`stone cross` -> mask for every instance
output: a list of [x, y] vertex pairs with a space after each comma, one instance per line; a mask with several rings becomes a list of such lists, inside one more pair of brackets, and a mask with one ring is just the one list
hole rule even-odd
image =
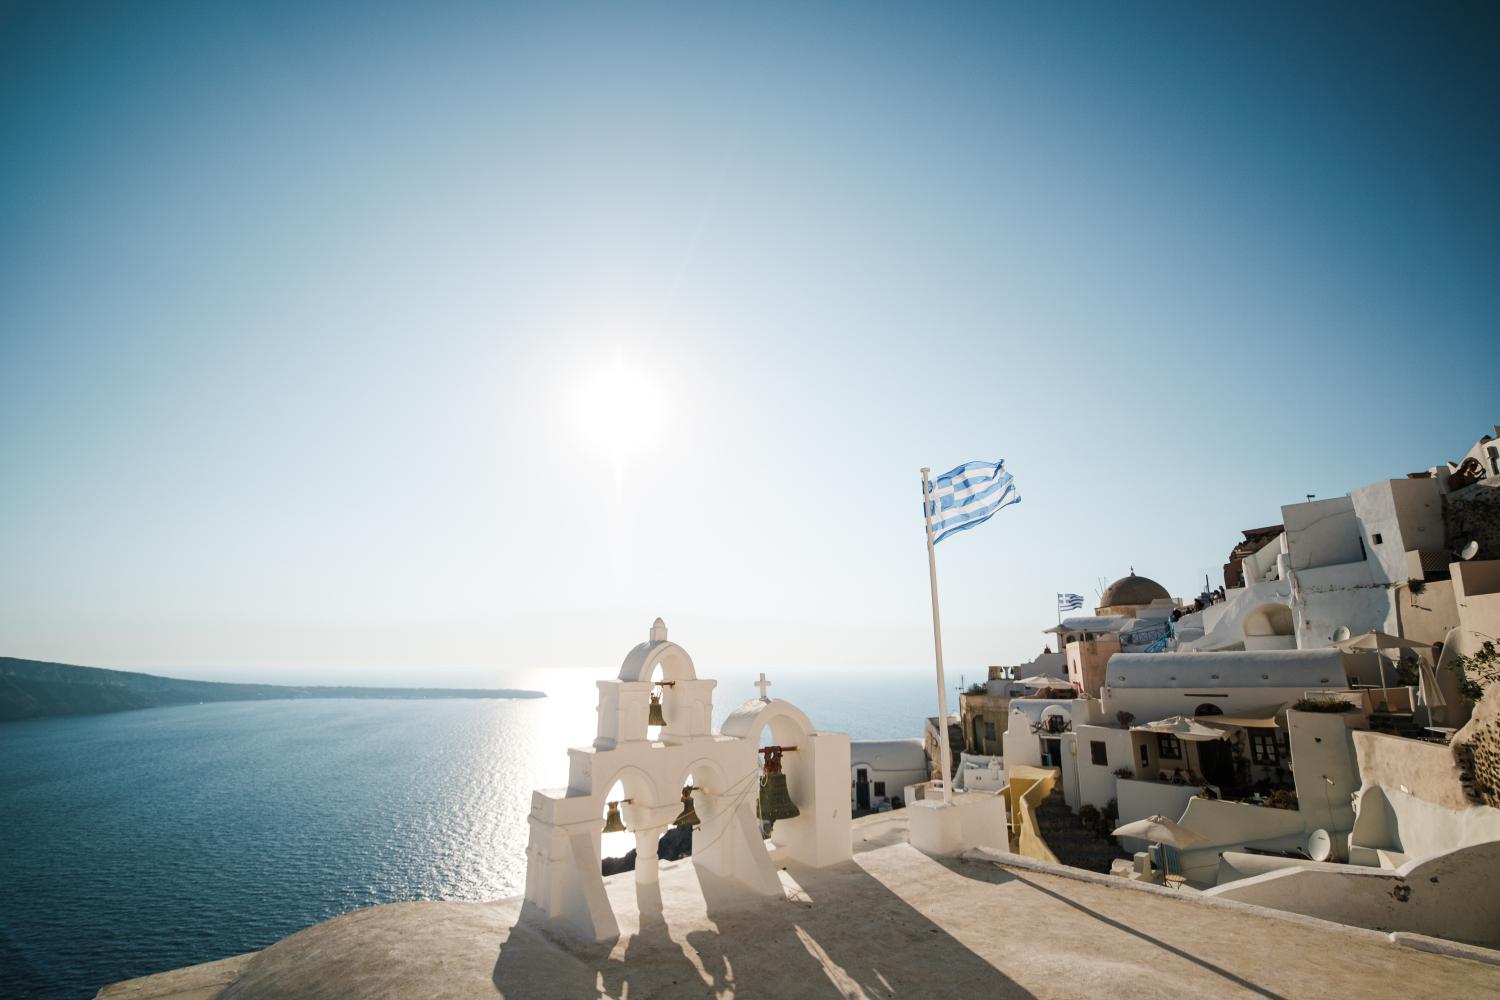
[[761, 672], [758, 680], [754, 685], [760, 689], [760, 700], [768, 702], [769, 698], [767, 697], [766, 690], [771, 684], [766, 678], [765, 672]]

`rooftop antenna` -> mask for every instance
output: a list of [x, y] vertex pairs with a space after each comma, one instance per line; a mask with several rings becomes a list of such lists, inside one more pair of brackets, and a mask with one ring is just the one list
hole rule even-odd
[[1316, 494], [1312, 494], [1308, 493], [1310, 494], [1305, 494], [1306, 501], [1311, 502], [1316, 498]]

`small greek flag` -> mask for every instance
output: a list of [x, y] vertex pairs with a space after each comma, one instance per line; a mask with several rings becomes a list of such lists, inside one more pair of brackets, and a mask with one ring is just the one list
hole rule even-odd
[[1002, 508], [1018, 502], [1021, 498], [1002, 460], [994, 462], [967, 462], [927, 482], [928, 498], [924, 514], [930, 518], [930, 534], [934, 545], [952, 534], [981, 524]]
[[1077, 610], [1083, 606], [1083, 596], [1076, 594], [1057, 594], [1057, 607], [1059, 612]]

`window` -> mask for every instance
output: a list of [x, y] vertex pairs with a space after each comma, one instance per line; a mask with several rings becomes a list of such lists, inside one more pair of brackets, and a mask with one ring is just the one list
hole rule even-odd
[[1092, 763], [1097, 766], [1107, 766], [1108, 764], [1106, 744], [1102, 741], [1090, 741], [1090, 747]]
[[882, 781], [876, 781], [873, 786], [874, 790], [874, 795], [878, 797], [884, 797], [886, 794], [886, 783]]
[[1382, 533], [1374, 533], [1372, 536], [1373, 543], [1377, 545], [1382, 544]]
[[1149, 748], [1147, 744], [1143, 743], [1139, 747], [1140, 755], [1141, 767], [1148, 767], [1150, 762], [1149, 753]]
[[994, 741], [997, 737], [996, 724], [992, 722], [985, 722], [985, 739], [988, 741]]
[[1253, 762], [1258, 764], [1275, 765], [1280, 762], [1280, 754], [1275, 737], [1275, 731], [1256, 730], [1251, 732], [1250, 740]]
[[1164, 759], [1181, 760], [1180, 744], [1176, 736], [1169, 734], [1158, 734], [1158, 755]]

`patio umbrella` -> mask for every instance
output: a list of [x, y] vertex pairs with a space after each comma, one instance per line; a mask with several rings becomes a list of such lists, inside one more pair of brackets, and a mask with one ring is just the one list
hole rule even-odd
[[1334, 644], [1340, 648], [1349, 651], [1364, 651], [1394, 649], [1432, 650], [1432, 643], [1413, 640], [1372, 629]]
[[1144, 731], [1174, 735], [1180, 739], [1190, 741], [1227, 740], [1227, 734], [1221, 730], [1210, 728], [1194, 720], [1179, 715], [1133, 727], [1133, 731]]
[[1071, 682], [1064, 678], [1047, 675], [1039, 674], [1024, 678], [1016, 682], [1020, 685], [1039, 688], [1071, 686]]
[[1140, 839], [1159, 844], [1164, 844], [1181, 849], [1205, 844], [1207, 839], [1169, 818], [1159, 815], [1153, 816], [1122, 825], [1111, 832], [1114, 836]]
[[1384, 665], [1384, 658], [1379, 655], [1384, 650], [1426, 650], [1430, 652], [1432, 648], [1431, 643], [1411, 640], [1372, 629], [1366, 632], [1335, 643], [1336, 647], [1346, 651], [1373, 651], [1377, 654], [1382, 690], [1386, 688]]
[[[1206, 844], [1206, 839], [1165, 816], [1155, 815], [1123, 825], [1112, 831], [1114, 836], [1134, 838], [1146, 840], [1159, 848], [1164, 845], [1180, 849]], [[1162, 851], [1163, 875], [1169, 874], [1167, 856]]]

